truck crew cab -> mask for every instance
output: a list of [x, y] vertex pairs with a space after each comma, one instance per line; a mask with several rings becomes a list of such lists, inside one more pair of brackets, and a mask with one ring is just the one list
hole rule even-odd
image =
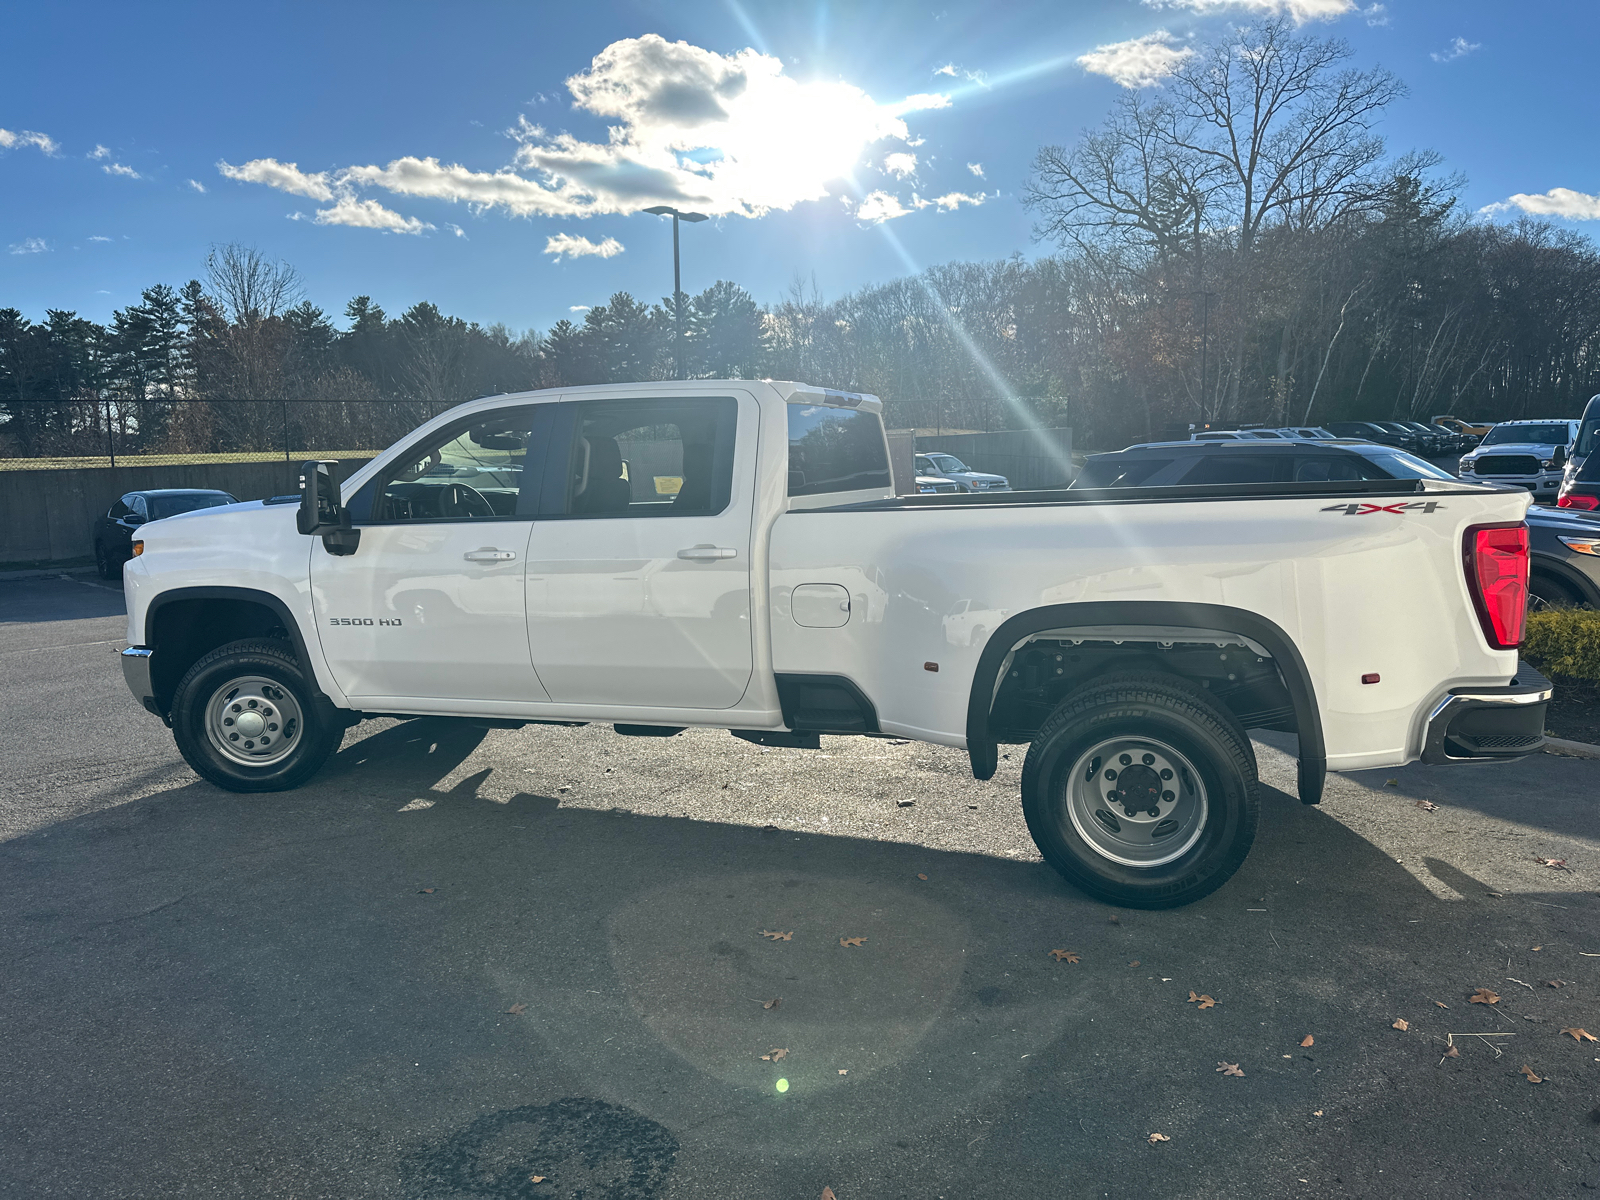
[[459, 405], [338, 483], [327, 464], [306, 464], [299, 503], [255, 502], [147, 525], [124, 577], [129, 619], [125, 674], [139, 702], [170, 725], [185, 760], [205, 779], [238, 793], [292, 788], [313, 775], [353, 724], [373, 715], [429, 715], [522, 724], [601, 722], [654, 737], [710, 726], [762, 744], [815, 748], [824, 733], [908, 737], [965, 749], [980, 780], [995, 774], [999, 744], [1028, 744], [1021, 803], [1043, 857], [1085, 891], [1120, 904], [1160, 908], [1189, 902], [1219, 887], [1241, 864], [1255, 836], [1259, 801], [1250, 727], [1297, 733], [1300, 799], [1317, 803], [1326, 770], [1515, 757], [1539, 748], [1550, 685], [1517, 661], [1528, 581], [1527, 494], [1445, 480], [1368, 480], [895, 497], [877, 398], [782, 382], [691, 380], [497, 396]]

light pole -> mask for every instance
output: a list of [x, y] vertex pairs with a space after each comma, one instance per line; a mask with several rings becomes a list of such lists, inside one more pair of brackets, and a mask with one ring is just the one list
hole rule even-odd
[[676, 375], [680, 379], [686, 378], [683, 350], [683, 316], [679, 240], [679, 220], [694, 223], [702, 222], [709, 219], [705, 214], [693, 212], [682, 212], [663, 204], [642, 210], [647, 214], [661, 216], [671, 215], [673, 222], [675, 336], [674, 358]]

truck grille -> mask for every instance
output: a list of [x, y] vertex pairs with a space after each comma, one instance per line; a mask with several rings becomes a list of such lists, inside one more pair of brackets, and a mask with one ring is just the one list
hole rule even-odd
[[1540, 470], [1540, 461], [1533, 456], [1521, 455], [1491, 455], [1479, 457], [1476, 464], [1476, 473], [1480, 475], [1537, 475]]

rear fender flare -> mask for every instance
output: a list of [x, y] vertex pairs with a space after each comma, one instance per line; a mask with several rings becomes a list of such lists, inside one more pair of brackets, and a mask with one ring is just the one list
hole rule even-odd
[[1263, 646], [1275, 661], [1293, 706], [1299, 741], [1298, 793], [1303, 804], [1319, 803], [1326, 774], [1326, 749], [1316, 694], [1308, 668], [1292, 638], [1272, 620], [1246, 610], [1213, 604], [1148, 601], [1094, 601], [1029, 609], [1008, 619], [992, 633], [981, 655], [972, 681], [967, 722], [967, 743], [975, 778], [992, 779], [997, 767], [998, 747], [990, 733], [989, 719], [1003, 663], [1012, 650], [1030, 636], [1048, 630], [1092, 626], [1188, 628], [1236, 633]]

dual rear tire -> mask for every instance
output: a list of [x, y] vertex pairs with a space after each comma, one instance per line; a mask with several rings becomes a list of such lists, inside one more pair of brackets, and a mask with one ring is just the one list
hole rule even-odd
[[1023, 812], [1031, 834], [1044, 859], [1075, 886], [1103, 901], [1132, 908], [1170, 908], [1190, 903], [1216, 890], [1238, 870], [1253, 843], [1260, 814], [1256, 765], [1248, 737], [1232, 716], [1185, 680], [1155, 675], [1123, 677], [1088, 685], [1066, 698], [1040, 729], [1027, 754], [1022, 781]]

